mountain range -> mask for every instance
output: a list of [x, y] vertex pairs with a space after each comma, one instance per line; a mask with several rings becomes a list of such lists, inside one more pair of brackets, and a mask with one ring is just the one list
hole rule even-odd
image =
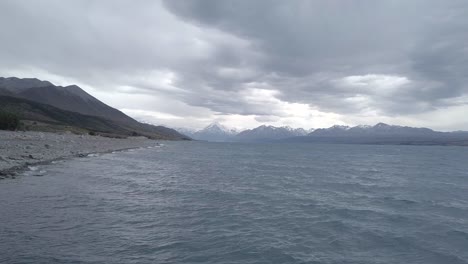
[[228, 128], [217, 122], [215, 122], [202, 129], [198, 131], [192, 132], [190, 133], [190, 137], [194, 139], [207, 141], [220, 142], [232, 141], [232, 138], [235, 137], [238, 132], [234, 129], [232, 129]]
[[468, 145], [468, 132], [461, 131], [449, 132], [442, 132], [431, 130], [433, 129], [393, 125], [383, 123], [379, 123], [373, 126], [356, 126], [352, 127], [346, 126], [334, 126], [324, 129], [318, 129], [305, 136], [289, 138], [282, 140], [286, 142], [317, 143], [333, 143], [356, 144], [388, 144], [411, 145]]
[[157, 139], [188, 139], [192, 138], [198, 140], [224, 142], [280, 142], [325, 143], [368, 144], [406, 144], [429, 145], [468, 145], [468, 132], [459, 131], [455, 132], [441, 132], [432, 130], [428, 128], [419, 128], [379, 123], [373, 126], [335, 126], [308, 131], [302, 128], [278, 127], [262, 125], [256, 128], [239, 131], [224, 126], [216, 122], [200, 130], [180, 129], [175, 130], [162, 126], [156, 126], [139, 122], [120, 111], [105, 104], [75, 85], [65, 86], [56, 86], [50, 82], [31, 78], [22, 79], [13, 77], [9, 78], [0, 78], [0, 111], [11, 112], [19, 116], [25, 128], [32, 130], [53, 131], [71, 131], [79, 133], [92, 133], [107, 136], [115, 136], [122, 137], [139, 135]]
[[187, 139], [189, 138], [172, 129], [161, 126], [155, 126], [138, 122], [120, 111], [105, 104], [92, 96], [76, 85], [64, 86], [57, 86], [49, 82], [31, 78], [22, 79], [14, 77], [6, 78], [0, 77], [0, 110], [16, 113], [30, 129], [49, 130], [53, 131], [58, 130], [69, 130], [82, 133], [89, 132], [105, 135], [113, 136], [120, 136], [139, 135], [157, 139]]
[[214, 141], [241, 142], [287, 142], [310, 143], [332, 143], [355, 144], [393, 144], [416, 145], [468, 145], [468, 132], [459, 131], [453, 132], [440, 132], [432, 130], [428, 128], [420, 128], [404, 126], [390, 125], [383, 123], [379, 123], [373, 126], [361, 125], [352, 127], [336, 125], [328, 128], [321, 128], [310, 131], [300, 128], [281, 127], [267, 126], [263, 125], [253, 129], [248, 129], [237, 133], [233, 130], [216, 123], [214, 123], [203, 129], [195, 132], [193, 131], [180, 129], [179, 132], [184, 133], [197, 140]]
[[231, 129], [217, 122], [215, 122], [199, 130], [195, 130], [187, 128], [175, 128], [178, 132], [191, 138], [197, 140], [215, 142], [231, 142], [233, 137], [238, 133], [235, 129]]
[[237, 134], [234, 139], [235, 141], [248, 142], [252, 142], [267, 141], [283, 139], [293, 137], [299, 136], [303, 136], [307, 134], [306, 130], [302, 128], [295, 129], [287, 126], [279, 127], [269, 126], [263, 125], [256, 128], [252, 129], [245, 130]]
[[295, 129], [287, 126], [281, 127], [268, 126], [264, 125], [257, 127], [257, 128], [239, 131], [227, 127], [217, 122], [215, 122], [202, 129], [197, 131], [182, 128], [176, 129], [181, 133], [186, 135], [194, 139], [199, 140], [218, 142], [255, 142], [268, 141], [288, 138], [298, 136], [303, 136], [309, 132], [301, 128]]

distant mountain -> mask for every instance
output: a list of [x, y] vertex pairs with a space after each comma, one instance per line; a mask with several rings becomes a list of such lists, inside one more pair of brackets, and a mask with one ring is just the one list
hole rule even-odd
[[383, 123], [379, 123], [374, 126], [364, 126], [362, 125], [353, 127], [343, 126], [333, 126], [329, 128], [323, 129], [318, 129], [310, 133], [309, 136], [332, 137], [339, 137], [343, 136], [345, 137], [364, 136], [419, 136], [432, 135], [437, 132], [427, 128], [417, 128], [404, 126], [400, 126], [390, 125]]
[[219, 142], [232, 141], [233, 137], [237, 134], [237, 131], [233, 129], [228, 128], [217, 122], [215, 122], [202, 129], [191, 134], [192, 139]]
[[191, 138], [193, 139], [193, 135], [196, 131], [191, 129], [185, 128], [174, 128], [177, 132], [181, 134]]
[[284, 141], [295, 142], [335, 143], [354, 144], [391, 144], [414, 145], [468, 145], [468, 132], [440, 132], [425, 128], [419, 128], [403, 126], [390, 125], [382, 123], [379, 123], [374, 126], [357, 126], [353, 127], [343, 126], [333, 126], [329, 128], [322, 129], [318, 129], [310, 133], [306, 136], [291, 138]]
[[307, 135], [308, 131], [301, 128], [294, 129], [290, 127], [281, 127], [267, 126], [263, 125], [253, 129], [250, 129], [239, 132], [234, 129], [228, 128], [217, 122], [216, 122], [198, 131], [196, 131], [184, 128], [175, 129], [180, 133], [188, 136], [194, 139], [199, 140], [218, 142], [254, 142], [269, 141], [291, 137]]
[[263, 141], [268, 141], [281, 139], [299, 136], [303, 136], [307, 134], [307, 131], [301, 128], [295, 129], [286, 126], [284, 127], [278, 127], [262, 125], [256, 128], [243, 131], [236, 135], [234, 139], [236, 141], [248, 142]]
[[[186, 137], [171, 129], [160, 126], [155, 126], [138, 122], [120, 111], [105, 104], [87, 93], [79, 87], [74, 85], [64, 87], [60, 86], [56, 86], [47, 81], [43, 81], [33, 78], [21, 79], [13, 77], [9, 78], [4, 78], [0, 77], [0, 94], [8, 97], [1, 99], [5, 102], [10, 102], [10, 106], [14, 105], [15, 110], [22, 113], [29, 113], [26, 115], [31, 121], [34, 115], [32, 113], [44, 105], [54, 107], [50, 109], [58, 109], [87, 116], [98, 117], [112, 122], [115, 126], [124, 129], [126, 135], [129, 130], [134, 134], [142, 135], [154, 138], [177, 139], [184, 139]], [[19, 101], [10, 99], [11, 97], [26, 100], [24, 107], [31, 107], [21, 112], [20, 106], [16, 105]], [[114, 133], [122, 133], [121, 129], [116, 129]], [[74, 123], [73, 126], [79, 126], [79, 123]], [[43, 121], [43, 116], [37, 115], [41, 116], [40, 121]], [[37, 105], [31, 103], [33, 102], [38, 103]], [[50, 114], [52, 110], [47, 112]]]

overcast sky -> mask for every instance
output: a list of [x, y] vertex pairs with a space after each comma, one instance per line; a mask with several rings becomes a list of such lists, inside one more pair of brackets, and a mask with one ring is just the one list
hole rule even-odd
[[336, 124], [374, 124], [378, 122], [415, 126], [424, 126], [440, 130], [468, 130], [468, 1], [414, 0], [408, 1], [342, 0], [219, 0], [115, 1], [69, 0], [44, 1], [2, 0], [0, 4], [0, 76], [34, 77], [47, 80], [59, 85], [77, 84], [99, 99], [142, 121], [171, 126], [200, 128], [215, 120], [236, 128], [249, 128], [264, 124], [311, 128], [326, 127]]

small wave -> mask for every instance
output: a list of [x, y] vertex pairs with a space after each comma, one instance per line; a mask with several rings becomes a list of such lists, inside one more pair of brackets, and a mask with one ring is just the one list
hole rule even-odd
[[31, 171], [37, 171], [39, 168], [36, 166], [28, 166], [28, 169]]
[[40, 171], [33, 173], [32, 176], [40, 177], [45, 176], [45, 175], [47, 171], [45, 170], [40, 170]]
[[418, 202], [416, 201], [404, 198], [392, 197], [384, 197], [383, 199], [389, 202], [401, 203], [409, 205], [410, 204], [417, 204]]
[[38, 166], [28, 166], [29, 171], [24, 173], [27, 175], [34, 176], [43, 176], [45, 175], [47, 171], [39, 168]]

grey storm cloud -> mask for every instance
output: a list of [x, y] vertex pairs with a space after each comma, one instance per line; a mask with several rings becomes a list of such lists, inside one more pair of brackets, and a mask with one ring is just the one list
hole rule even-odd
[[[264, 81], [269, 82], [271, 86], [283, 91], [283, 98], [290, 101], [300, 101], [317, 105], [326, 110], [346, 112], [357, 107], [345, 101], [358, 91], [350, 89], [345, 91], [335, 86], [331, 80], [350, 75], [383, 74], [405, 76], [414, 81], [391, 96], [382, 96], [377, 93], [369, 94], [374, 102], [374, 106], [389, 114], [429, 110], [442, 104], [439, 100], [461, 96], [467, 93], [466, 84], [468, 29], [468, 19], [465, 15], [468, 8], [468, 3], [461, 1], [316, 1], [190, 1], [172, 0], [165, 2], [169, 9], [186, 20], [225, 31], [251, 41], [265, 59], [255, 65], [263, 74]], [[272, 79], [268, 73], [277, 73]]]
[[[320, 111], [343, 114], [357, 114], [372, 111], [384, 116], [400, 116], [431, 111], [459, 104], [466, 104], [468, 59], [468, 2], [459, 0], [448, 1], [424, 0], [406, 1], [402, 0], [392, 1], [356, 0], [351, 1], [269, 0], [221, 0], [111, 1], [5, 0], [0, 2], [0, 73], [13, 69], [26, 72], [36, 69], [89, 85], [100, 91], [111, 93], [115, 91], [158, 97], [158, 103], [171, 100], [193, 107], [182, 109], [179, 104], [156, 107], [149, 103], [140, 104], [147, 110], [165, 111], [175, 115], [185, 115], [194, 109], [205, 109], [218, 114], [256, 115], [258, 120], [274, 120], [287, 114], [279, 106], [281, 102], [305, 104]], [[259, 93], [258, 89], [275, 93]], [[255, 98], [270, 95], [269, 99]]]

